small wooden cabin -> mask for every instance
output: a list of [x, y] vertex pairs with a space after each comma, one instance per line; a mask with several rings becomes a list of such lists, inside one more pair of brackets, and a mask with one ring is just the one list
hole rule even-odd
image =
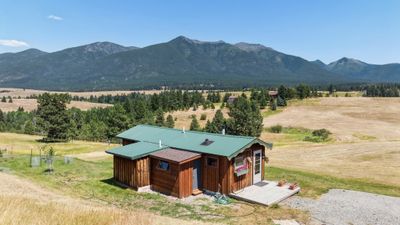
[[148, 186], [155, 191], [180, 198], [186, 197], [206, 191], [227, 194], [240, 190], [263, 180], [265, 168], [265, 147], [272, 149], [272, 144], [263, 142], [259, 138], [180, 130], [146, 125], [138, 125], [118, 135], [122, 140], [123, 146], [112, 149], [105, 152], [113, 155], [114, 161], [114, 179], [121, 184], [137, 189]]

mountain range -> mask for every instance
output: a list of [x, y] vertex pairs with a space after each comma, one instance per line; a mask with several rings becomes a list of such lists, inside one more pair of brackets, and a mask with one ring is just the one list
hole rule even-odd
[[34, 49], [30, 49], [16, 53], [6, 53], [0, 54], [0, 86], [54, 90], [106, 90], [129, 89], [158, 88], [162, 86], [179, 87], [201, 87], [238, 88], [257, 86], [274, 86], [282, 84], [291, 85], [302, 83], [315, 85], [363, 83], [400, 82], [400, 64], [373, 65], [362, 62], [358, 60], [346, 58], [327, 64], [320, 61], [308, 61], [300, 57], [286, 54], [259, 44], [240, 43], [232, 44], [223, 41], [209, 42], [195, 40], [180, 36], [170, 41], [141, 48], [123, 46], [109, 42], [98, 42], [49, 53]]

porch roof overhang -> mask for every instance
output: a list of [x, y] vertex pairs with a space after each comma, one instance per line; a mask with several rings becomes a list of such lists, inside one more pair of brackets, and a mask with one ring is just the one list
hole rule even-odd
[[193, 152], [181, 150], [171, 148], [167, 148], [162, 150], [151, 153], [150, 156], [151, 158], [155, 158], [163, 160], [170, 161], [180, 164], [186, 163], [197, 159], [201, 158], [201, 154], [200, 154]]

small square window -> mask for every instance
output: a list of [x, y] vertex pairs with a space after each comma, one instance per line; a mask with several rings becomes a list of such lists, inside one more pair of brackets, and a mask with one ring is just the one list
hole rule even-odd
[[160, 160], [158, 166], [158, 168], [162, 170], [167, 171], [169, 170], [169, 162]]
[[217, 164], [218, 162], [216, 158], [208, 157], [207, 160], [207, 165], [210, 166], [217, 167]]

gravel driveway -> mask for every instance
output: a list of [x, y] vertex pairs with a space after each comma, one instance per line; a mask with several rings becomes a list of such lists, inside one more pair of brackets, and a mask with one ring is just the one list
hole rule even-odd
[[328, 193], [323, 195], [317, 200], [298, 197], [297, 196], [290, 198], [282, 203], [291, 207], [309, 211], [314, 220], [320, 221], [315, 223], [331, 225], [394, 225], [400, 224], [400, 198], [355, 191], [344, 190], [340, 189], [331, 189]]

